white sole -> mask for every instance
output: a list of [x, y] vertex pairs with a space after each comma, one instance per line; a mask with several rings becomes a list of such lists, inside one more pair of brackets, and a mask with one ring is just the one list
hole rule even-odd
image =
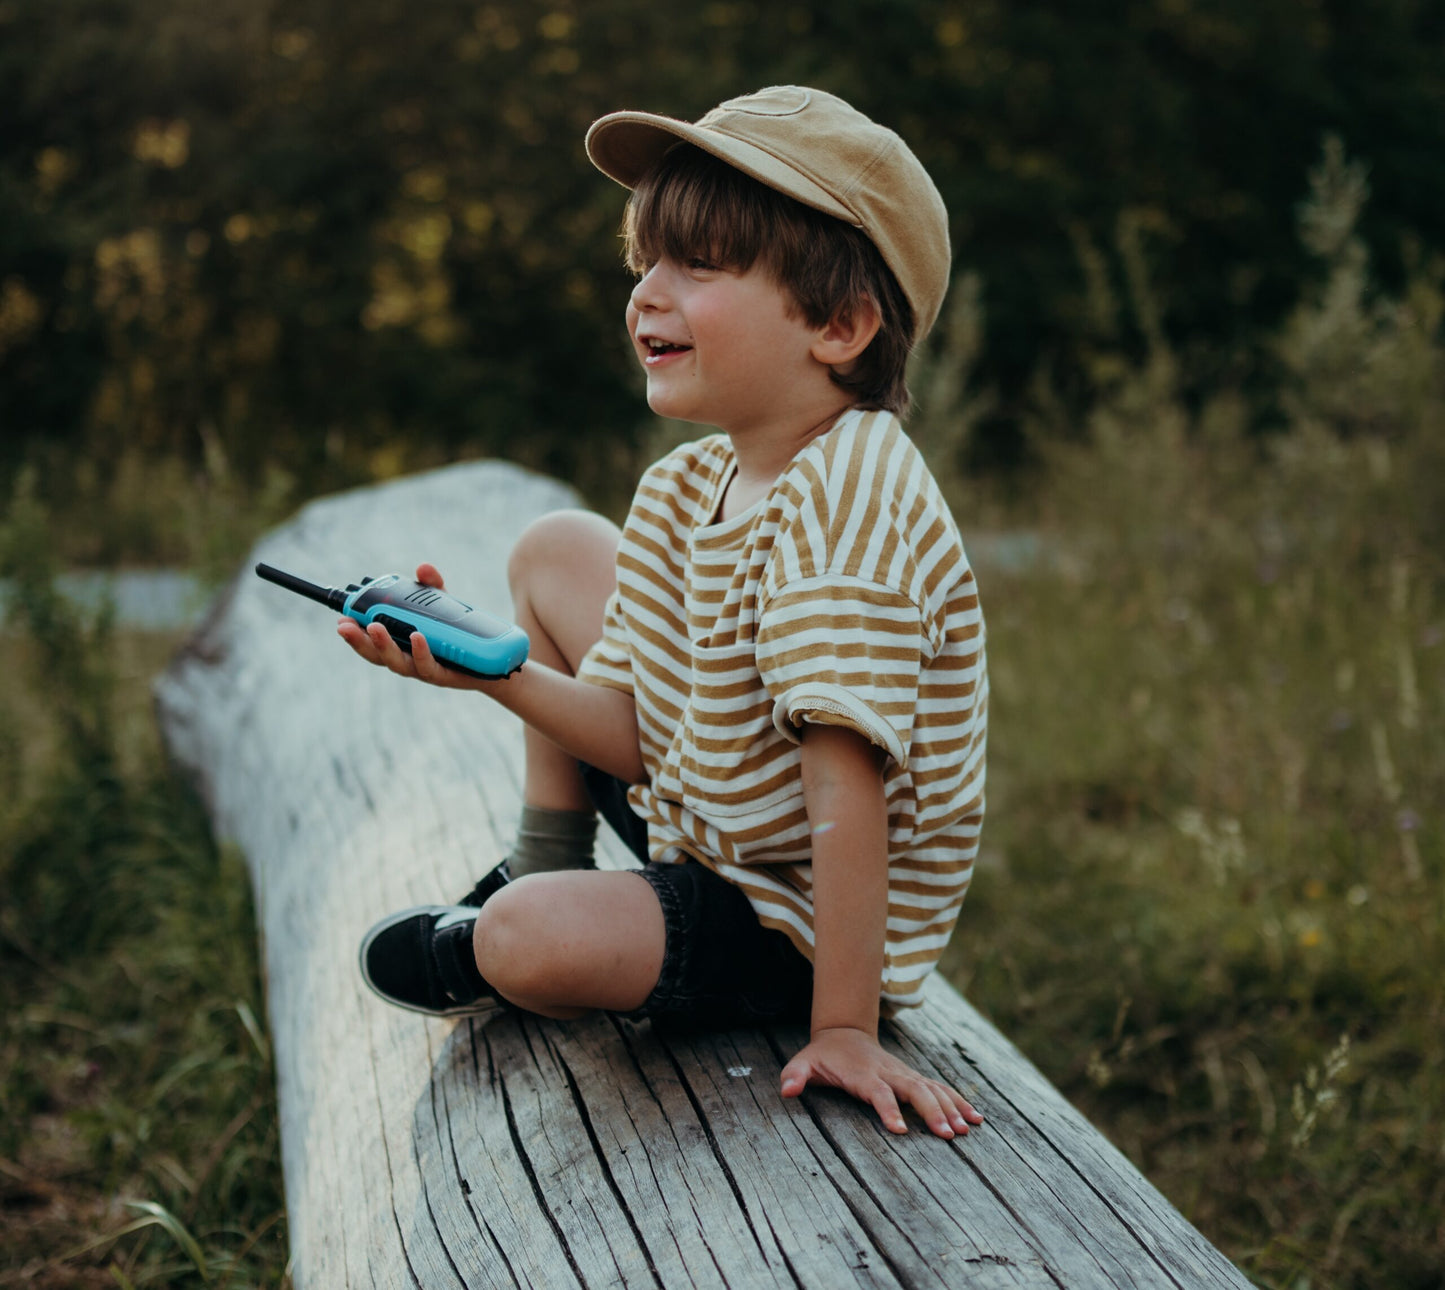
[[370, 947], [381, 934], [396, 925], [418, 915], [439, 915], [462, 909], [473, 909], [469, 906], [428, 905], [407, 908], [387, 917], [375, 924], [364, 937], [358, 952], [358, 966], [363, 980], [372, 993], [390, 1005], [421, 1015], [445, 1019], [489, 1014], [499, 1010], [501, 1004], [494, 998], [486, 997], [470, 1004], [460, 1004], [445, 1010], [433, 1009], [404, 1002], [383, 991], [371, 978], [367, 965], [367, 953]]

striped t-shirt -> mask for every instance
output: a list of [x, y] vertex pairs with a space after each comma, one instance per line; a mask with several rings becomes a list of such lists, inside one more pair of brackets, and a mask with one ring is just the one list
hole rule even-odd
[[797, 725], [806, 720], [855, 729], [887, 753], [889, 901], [882, 998], [886, 1010], [915, 1004], [950, 935], [971, 875], [983, 814], [987, 687], [983, 630], [976, 585], [951, 514], [921, 456], [890, 413], [854, 410], [804, 447], [759, 503], [731, 519], [714, 519], [736, 463], [725, 434], [683, 445], [649, 468], [637, 489], [616, 560], [619, 587], [607, 606], [603, 636], [582, 662], [578, 675], [634, 696], [646, 783], [632, 788], [629, 802], [647, 823], [650, 855], [664, 861], [695, 857], [744, 890], [764, 925], [781, 929], [811, 959], [813, 921], [810, 833], [801, 780]]

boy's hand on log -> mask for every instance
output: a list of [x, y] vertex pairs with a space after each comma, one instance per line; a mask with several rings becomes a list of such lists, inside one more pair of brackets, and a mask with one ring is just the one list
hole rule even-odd
[[[476, 689], [474, 678], [438, 663], [421, 632], [413, 632], [410, 639], [413, 652], [409, 655], [398, 646], [384, 626], [375, 622], [365, 629], [351, 617], [342, 616], [338, 623], [338, 634], [361, 657], [372, 664], [385, 667], [396, 674], [420, 680], [444, 688]], [[416, 581], [440, 590], [444, 589], [443, 577], [435, 566], [429, 563], [422, 563], [416, 570]]]
[[861, 1030], [846, 1026], [815, 1031], [808, 1045], [783, 1068], [780, 1087], [783, 1097], [798, 1097], [810, 1083], [840, 1088], [874, 1107], [887, 1130], [900, 1134], [908, 1132], [899, 1100], [915, 1109], [933, 1133], [945, 1139], [967, 1134], [970, 1127], [983, 1123], [983, 1117], [961, 1095], [942, 1082], [923, 1077], [881, 1047], [876, 1038]]

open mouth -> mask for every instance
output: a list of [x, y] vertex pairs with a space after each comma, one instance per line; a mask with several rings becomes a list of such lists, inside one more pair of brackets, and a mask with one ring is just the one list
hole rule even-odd
[[690, 346], [668, 342], [654, 338], [646, 338], [644, 342], [649, 352], [643, 362], [653, 362], [675, 354], [688, 352], [691, 348]]

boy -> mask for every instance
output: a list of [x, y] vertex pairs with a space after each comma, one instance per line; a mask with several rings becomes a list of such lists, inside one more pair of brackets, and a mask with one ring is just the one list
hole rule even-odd
[[[384, 632], [343, 619], [338, 631], [359, 655], [403, 675], [491, 696], [525, 721], [524, 815], [513, 855], [457, 905], [406, 910], [376, 924], [361, 945], [367, 983], [391, 1003], [436, 1015], [463, 1015], [505, 1004], [560, 1019], [598, 1008], [644, 1017], [718, 1025], [810, 1018], [811, 1040], [782, 1070], [782, 1095], [829, 1083], [870, 1103], [890, 1131], [906, 1132], [900, 1098], [946, 1139], [983, 1120], [956, 1090], [921, 1077], [878, 1044], [879, 1011], [914, 1004], [952, 929], [969, 878], [982, 817], [987, 675], [975, 584], [944, 499], [896, 419], [905, 409], [904, 360], [935, 320], [949, 277], [946, 213], [930, 178], [900, 139], [833, 96], [800, 87], [776, 87], [723, 104], [694, 124], [628, 111], [598, 120], [586, 140], [593, 163], [632, 190], [623, 227], [629, 266], [639, 275], [626, 314], [653, 412], [723, 431], [671, 452], [644, 475], [623, 531], [581, 511], [546, 515], [520, 537], [508, 565], [516, 619], [532, 639], [531, 659], [511, 680], [481, 681], [438, 667], [419, 634], [408, 657]], [[640, 871], [600, 872], [589, 866], [597, 809], [644, 862]], [[423, 564], [417, 578], [441, 587], [437, 569]]]

